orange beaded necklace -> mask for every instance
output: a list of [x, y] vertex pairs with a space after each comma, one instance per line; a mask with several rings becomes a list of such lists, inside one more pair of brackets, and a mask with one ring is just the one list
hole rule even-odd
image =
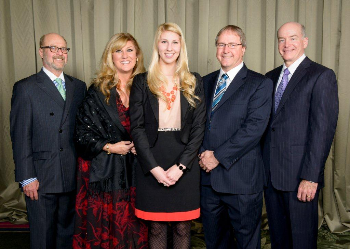
[[161, 86], [160, 89], [163, 95], [166, 97], [167, 101], [167, 110], [170, 110], [176, 98], [177, 93], [178, 89], [178, 85], [176, 80], [174, 77], [174, 85], [171, 91], [166, 93], [164, 85]]

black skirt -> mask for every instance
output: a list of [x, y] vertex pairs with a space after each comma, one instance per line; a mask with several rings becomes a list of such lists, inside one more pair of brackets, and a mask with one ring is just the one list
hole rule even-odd
[[[144, 174], [140, 165], [137, 166], [136, 173], [136, 186], [137, 190], [136, 201], [136, 216], [145, 220], [162, 221], [182, 221], [195, 219], [199, 217], [200, 213], [200, 169], [197, 158], [191, 168], [185, 172], [175, 185], [167, 187], [159, 183], [151, 173]], [[155, 145], [151, 150], [159, 166], [166, 170], [177, 163], [187, 144], [183, 144], [180, 139], [181, 131], [167, 131], [169, 132], [160, 131]], [[191, 165], [185, 165], [187, 168]]]

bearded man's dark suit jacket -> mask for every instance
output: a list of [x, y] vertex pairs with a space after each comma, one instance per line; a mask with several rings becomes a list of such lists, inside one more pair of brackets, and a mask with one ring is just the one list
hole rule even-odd
[[[299, 184], [303, 179], [318, 183], [318, 189], [324, 187], [324, 166], [331, 147], [336, 127], [339, 109], [337, 85], [334, 71], [312, 61], [307, 56], [297, 68], [289, 81], [276, 112], [272, 106], [271, 117], [263, 144], [263, 155], [266, 174], [269, 178], [269, 186], [277, 190], [287, 192], [293, 192], [293, 201], [298, 203], [297, 194]], [[294, 248], [315, 248], [316, 245], [309, 245], [305, 241], [316, 241], [313, 236], [317, 236], [317, 221], [313, 222], [316, 226], [312, 233], [301, 231], [307, 228], [311, 219], [317, 220], [317, 197], [312, 201], [315, 211], [313, 217], [304, 217], [302, 209], [293, 208], [298, 214], [293, 219], [299, 219], [302, 224], [299, 233], [303, 233], [304, 239], [300, 238], [293, 240]], [[271, 203], [266, 203], [270, 220], [286, 210], [281, 210], [272, 199]], [[283, 237], [284, 229], [270, 224], [270, 230], [279, 233], [278, 237], [289, 245], [280, 245], [275, 248], [287, 248], [292, 245], [288, 239]], [[281, 66], [265, 74], [274, 81], [274, 93], [282, 68]], [[267, 202], [271, 199], [266, 191], [265, 195]], [[297, 241], [302, 244], [297, 245]]]
[[[31, 243], [32, 235], [36, 234], [35, 241], [41, 243], [30, 246], [36, 248], [44, 248], [49, 247], [49, 241], [53, 239], [50, 235], [55, 235], [56, 229], [48, 226], [57, 224], [54, 217], [47, 217], [51, 213], [60, 212], [53, 203], [49, 204], [49, 200], [42, 196], [46, 194], [57, 194], [71, 192], [76, 189], [76, 155], [73, 140], [76, 113], [86, 93], [86, 83], [64, 74], [66, 89], [66, 102], [62, 97], [52, 81], [42, 69], [40, 72], [15, 83], [13, 90], [10, 119], [11, 127], [11, 136], [13, 147], [13, 154], [15, 165], [15, 180], [19, 182], [28, 179], [36, 177], [39, 182], [39, 201], [32, 201], [26, 196], [27, 206], [31, 232]], [[74, 224], [60, 232], [73, 234]], [[70, 242], [57, 241], [57, 245]], [[36, 233], [36, 231], [45, 231], [45, 233]], [[72, 209], [74, 215], [74, 201]]]
[[[220, 71], [216, 71], [203, 78], [206, 99], [207, 113], [207, 121], [201, 153], [206, 150], [214, 151], [215, 158], [221, 163], [209, 173], [201, 172], [201, 179], [202, 191], [204, 186], [210, 186], [216, 192], [228, 196], [243, 195], [248, 199], [250, 195], [259, 193], [260, 197], [255, 196], [254, 206], [247, 207], [230, 204], [239, 209], [239, 213], [246, 213], [247, 222], [253, 222], [246, 227], [242, 224], [241, 229], [255, 230], [259, 223], [262, 205], [262, 194], [264, 182], [264, 170], [260, 144], [260, 140], [269, 121], [272, 99], [272, 83], [270, 79], [250, 70], [244, 65], [236, 75], [219, 102], [215, 112], [211, 115], [213, 97]], [[219, 218], [210, 218], [220, 214], [221, 210], [206, 213], [203, 208], [206, 204], [202, 202], [211, 194], [202, 192], [201, 196], [202, 218], [204, 226], [207, 248], [230, 248], [230, 243], [228, 236], [223, 236], [222, 233], [229, 232], [232, 228], [227, 220], [220, 223]], [[251, 234], [246, 237], [236, 234], [237, 239], [249, 247], [247, 239]], [[258, 217], [258, 221], [251, 221], [249, 212]], [[259, 242], [250, 241], [255, 245]], [[235, 226], [235, 231], [240, 232]]]

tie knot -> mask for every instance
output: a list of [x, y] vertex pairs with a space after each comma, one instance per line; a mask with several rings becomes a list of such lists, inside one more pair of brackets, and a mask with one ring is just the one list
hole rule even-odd
[[228, 75], [227, 74], [223, 74], [221, 78], [224, 80], [227, 80], [228, 79]]
[[56, 78], [55, 81], [60, 84], [62, 84], [62, 79], [60, 78]]
[[284, 71], [284, 75], [289, 75], [290, 73], [287, 67]]

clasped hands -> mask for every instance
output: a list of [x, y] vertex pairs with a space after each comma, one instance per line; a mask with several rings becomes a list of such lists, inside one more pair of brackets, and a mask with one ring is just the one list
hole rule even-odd
[[211, 151], [207, 150], [198, 155], [199, 159], [200, 159], [199, 164], [202, 169], [208, 173], [219, 165], [219, 161], [215, 158], [214, 153], [214, 151]]
[[[162, 184], [166, 187], [168, 187], [174, 185], [180, 178], [183, 174], [183, 171], [179, 169], [177, 165], [174, 165], [169, 168], [169, 169], [165, 171], [162, 167], [158, 166], [154, 168], [150, 171], [157, 181]], [[182, 165], [184, 168], [186, 167]]]
[[112, 153], [116, 154], [125, 155], [130, 152], [132, 152], [135, 156], [136, 154], [136, 150], [132, 141], [120, 141], [120, 142], [112, 144], [113, 143], [107, 143], [103, 148], [103, 150], [107, 152], [108, 151], [107, 146], [107, 144], [109, 148], [109, 152]]

